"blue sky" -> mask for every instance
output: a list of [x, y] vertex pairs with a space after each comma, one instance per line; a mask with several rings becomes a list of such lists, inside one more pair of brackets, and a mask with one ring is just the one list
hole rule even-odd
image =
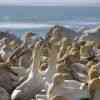
[[92, 5], [99, 6], [100, 4], [100, 0], [0, 0], [0, 5], [62, 5], [73, 6], [77, 6], [81, 5], [79, 6], [83, 5], [87, 5], [92, 6]]

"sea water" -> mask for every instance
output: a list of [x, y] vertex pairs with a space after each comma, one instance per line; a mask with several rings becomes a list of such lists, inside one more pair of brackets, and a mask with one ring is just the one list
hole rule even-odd
[[99, 25], [100, 23], [100, 7], [75, 7], [57, 6], [0, 6], [0, 31], [7, 31], [17, 35], [18, 37], [22, 36], [25, 32], [32, 31], [32, 32], [37, 34], [38, 35], [43, 36], [47, 33], [50, 28], [51, 27], [55, 25], [62, 25], [69, 28], [77, 28], [81, 26], [86, 26]]

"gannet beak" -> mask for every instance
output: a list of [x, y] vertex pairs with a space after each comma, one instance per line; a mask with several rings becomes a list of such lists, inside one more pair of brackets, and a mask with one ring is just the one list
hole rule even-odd
[[11, 96], [11, 100], [15, 100], [15, 99], [17, 95], [18, 94], [22, 91], [20, 90], [14, 90]]

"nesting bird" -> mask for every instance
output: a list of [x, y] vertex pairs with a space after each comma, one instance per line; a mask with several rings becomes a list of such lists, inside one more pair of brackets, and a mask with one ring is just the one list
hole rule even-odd
[[28, 100], [34, 98], [34, 96], [38, 93], [44, 88], [45, 88], [45, 83], [38, 71], [38, 69], [40, 65], [40, 47], [41, 49], [40, 41], [38, 41], [35, 46], [35, 48], [33, 52], [33, 61], [31, 66], [31, 70], [29, 74], [27, 79], [16, 88], [13, 92], [11, 98], [13, 100]]
[[94, 65], [90, 68], [89, 73], [89, 83], [88, 81], [89, 86], [87, 87], [89, 87], [90, 97], [91, 100], [99, 100], [100, 98], [100, 77], [99, 79], [100, 75], [99, 71], [100, 67], [100, 64], [95, 64], [97, 65]]

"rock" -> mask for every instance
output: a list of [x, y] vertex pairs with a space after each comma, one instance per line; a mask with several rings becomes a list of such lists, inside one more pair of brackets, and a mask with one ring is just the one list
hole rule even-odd
[[10, 100], [10, 95], [8, 93], [4, 88], [0, 87], [0, 100]]
[[84, 33], [84, 31], [91, 29], [97, 26], [95, 25], [84, 25], [80, 27], [79, 27], [77, 31], [77, 32], [82, 33]]
[[83, 34], [87, 34], [87, 36], [83, 39], [86, 40], [93, 40], [98, 43], [100, 44], [100, 26], [96, 26], [98, 27], [91, 28], [83, 31]]
[[47, 34], [47, 39], [49, 39], [53, 36], [59, 39], [61, 39], [63, 37], [67, 37], [71, 39], [76, 38], [74, 37], [78, 35], [78, 33], [71, 29], [63, 27], [64, 26], [55, 25], [57, 26], [52, 27]]

